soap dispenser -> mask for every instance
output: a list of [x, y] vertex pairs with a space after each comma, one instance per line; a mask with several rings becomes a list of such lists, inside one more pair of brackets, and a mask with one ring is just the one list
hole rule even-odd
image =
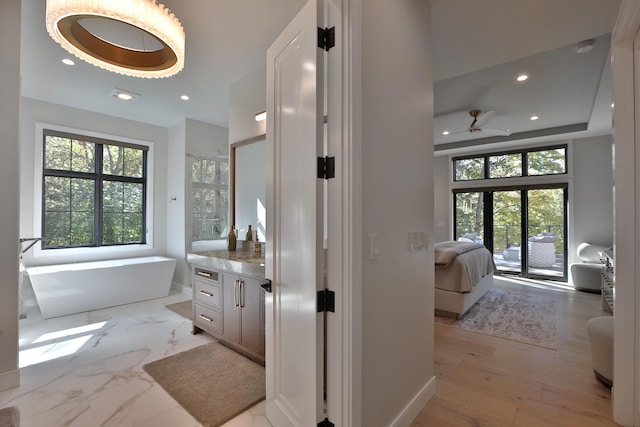
[[234, 226], [231, 226], [230, 233], [229, 231], [228, 238], [228, 250], [231, 251], [235, 251], [236, 249], [236, 244], [237, 240], [235, 231], [234, 230]]
[[259, 240], [259, 238], [257, 234], [256, 233], [256, 237], [254, 245], [254, 255], [260, 257], [261, 257], [262, 253], [262, 244]]

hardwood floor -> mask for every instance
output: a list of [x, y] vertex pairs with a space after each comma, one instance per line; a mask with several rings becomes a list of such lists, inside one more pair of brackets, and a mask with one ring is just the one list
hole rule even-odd
[[435, 356], [436, 394], [413, 423], [411, 427], [516, 426], [560, 426], [564, 427], [617, 426], [612, 420], [611, 391], [598, 382], [593, 375], [586, 332], [586, 322], [591, 318], [603, 315], [600, 295], [575, 291], [571, 288], [551, 285], [544, 282], [503, 276], [496, 278], [494, 287], [511, 291], [555, 296], [557, 300], [558, 330], [558, 350], [553, 350], [472, 332], [439, 323], [435, 323]]

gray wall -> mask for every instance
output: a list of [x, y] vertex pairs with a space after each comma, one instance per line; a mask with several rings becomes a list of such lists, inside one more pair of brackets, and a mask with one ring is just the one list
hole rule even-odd
[[[593, 243], [610, 246], [613, 244], [613, 214], [612, 139], [610, 135], [596, 137], [552, 142], [544, 145], [551, 145], [555, 143], [570, 143], [569, 173], [567, 179], [569, 183], [569, 198], [568, 263], [579, 262], [576, 256], [577, 246], [583, 242]], [[435, 197], [435, 229], [436, 241], [448, 240], [452, 238], [452, 203], [450, 187], [450, 156], [436, 156], [434, 170], [434, 180], [436, 184]]]
[[573, 241], [569, 250], [574, 254], [577, 247], [580, 243], [585, 242], [611, 246], [613, 242], [613, 179], [612, 156], [612, 136], [599, 137], [576, 140], [573, 145], [573, 204], [571, 225]]
[[[362, 265], [361, 302], [362, 316], [361, 355], [362, 426], [391, 426], [399, 413], [427, 388], [434, 375], [433, 355], [433, 249], [414, 252], [409, 251], [409, 232], [423, 231], [433, 236], [433, 140], [433, 102], [430, 39], [430, 12], [428, 3], [420, 0], [396, 2], [373, 0], [361, 3], [361, 74], [354, 76], [361, 85], [361, 99], [355, 101], [361, 113], [361, 135], [359, 151], [361, 158], [361, 222], [354, 218], [354, 228], [361, 224], [362, 247], [359, 252], [363, 255], [358, 264]], [[377, 234], [379, 253], [377, 260], [370, 260], [369, 237]], [[353, 299], [359, 301], [361, 297], [356, 293]]]
[[452, 199], [449, 185], [450, 177], [450, 167], [451, 161], [449, 156], [439, 156], [434, 158], [434, 211], [435, 215], [434, 230], [434, 240], [437, 242], [451, 240], [452, 236], [452, 228], [450, 214]]
[[1, 0], [0, 5], [0, 77], [0, 144], [2, 151], [0, 158], [0, 198], [2, 205], [0, 212], [0, 390], [5, 390], [19, 385], [18, 356], [18, 256], [19, 222], [19, 142], [20, 68], [20, 0]]
[[102, 259], [166, 254], [166, 216], [168, 200], [167, 193], [167, 162], [168, 132], [167, 128], [160, 127], [60, 105], [23, 97], [20, 114], [21, 138], [21, 169], [20, 180], [21, 184], [20, 205], [20, 232], [22, 236], [34, 236], [35, 231], [34, 220], [34, 202], [35, 180], [34, 171], [41, 161], [35, 158], [36, 144], [41, 144], [40, 137], [36, 135], [36, 123], [38, 122], [92, 132], [136, 139], [153, 143], [153, 163], [154, 179], [152, 183], [153, 189], [153, 209], [152, 226], [153, 246], [146, 248], [101, 248], [95, 251], [71, 252], [60, 250], [38, 254], [37, 246], [26, 254], [24, 258], [25, 265], [90, 261]]

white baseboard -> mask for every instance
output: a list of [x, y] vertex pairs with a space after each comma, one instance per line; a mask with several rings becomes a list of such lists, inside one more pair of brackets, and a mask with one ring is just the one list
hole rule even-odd
[[436, 378], [434, 375], [414, 397], [390, 425], [390, 427], [409, 427], [414, 420], [436, 393]]
[[192, 287], [184, 285], [183, 287], [182, 285], [182, 292], [185, 297], [192, 298], [193, 296], [193, 292]]
[[17, 369], [0, 374], [0, 391], [11, 390], [9, 389], [15, 388], [20, 386], [20, 371]]
[[180, 282], [174, 281], [172, 281], [170, 289], [170, 293], [180, 293], [189, 298], [193, 297], [192, 296], [192, 290], [191, 286], [186, 285]]

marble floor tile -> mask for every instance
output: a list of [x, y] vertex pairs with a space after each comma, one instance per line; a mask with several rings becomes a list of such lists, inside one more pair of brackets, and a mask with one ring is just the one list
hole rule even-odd
[[[18, 406], [21, 414], [21, 427], [104, 427], [113, 426], [196, 427], [201, 425], [142, 370], [142, 366], [150, 362], [209, 342], [213, 339], [203, 334], [192, 335], [190, 321], [163, 307], [168, 304], [185, 300], [185, 295], [178, 292], [164, 298], [50, 319], [42, 319], [38, 309], [32, 307], [27, 313], [27, 318], [20, 320], [20, 362], [21, 387], [0, 392], [0, 407]], [[270, 427], [265, 414], [265, 404], [262, 402], [223, 425], [227, 427]]]

